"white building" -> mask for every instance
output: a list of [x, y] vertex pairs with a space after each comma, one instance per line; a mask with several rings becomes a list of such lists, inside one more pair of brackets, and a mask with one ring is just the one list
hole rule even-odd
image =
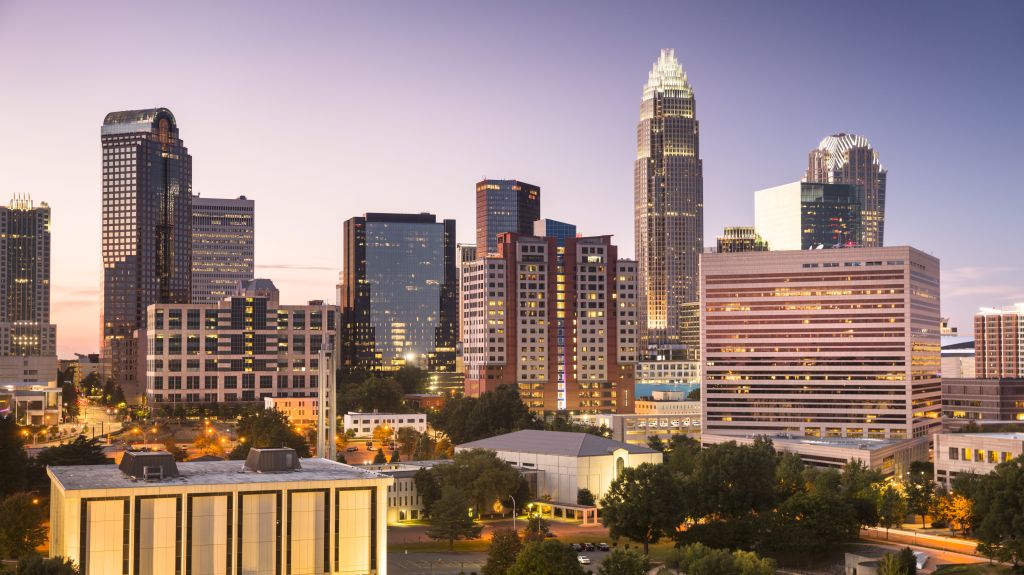
[[662, 463], [662, 453], [643, 446], [633, 445], [590, 434], [533, 430], [523, 430], [456, 446], [455, 453], [475, 449], [494, 450], [500, 458], [518, 468], [537, 472], [536, 497], [541, 498], [549, 497], [553, 507], [563, 506], [569, 509], [576, 506], [578, 490], [585, 488], [591, 491], [598, 500], [606, 493], [610, 485], [626, 467], [636, 467], [643, 463]]
[[638, 399], [635, 404], [636, 414], [582, 414], [574, 416], [575, 420], [599, 427], [603, 425], [611, 431], [611, 439], [634, 445], [647, 446], [650, 437], [656, 437], [668, 443], [674, 435], [690, 435], [698, 440], [701, 429], [701, 401], [685, 400], [682, 392], [661, 391], [655, 390], [652, 398]]
[[415, 485], [415, 475], [419, 470], [432, 467], [439, 464], [450, 463], [451, 459], [380, 464], [361, 466], [361, 468], [373, 471], [392, 478], [395, 482], [387, 488], [387, 523], [390, 525], [423, 518], [424, 505]]
[[352, 429], [357, 437], [371, 437], [374, 429], [378, 427], [388, 427], [396, 434], [399, 428], [411, 428], [420, 433], [425, 432], [427, 428], [426, 414], [420, 413], [368, 413], [350, 412], [344, 415], [344, 428], [347, 432]]
[[675, 359], [657, 359], [653, 360], [645, 360], [637, 362], [636, 377], [637, 386], [646, 385], [671, 385], [678, 386], [684, 384], [695, 384], [700, 382], [700, 362]]
[[167, 452], [128, 452], [119, 466], [97, 465], [47, 468], [51, 480], [50, 555], [66, 557], [80, 565], [83, 575], [136, 574], [143, 575], [290, 574], [387, 574], [386, 515], [386, 490], [393, 480], [382, 475], [322, 459], [298, 459], [292, 449], [252, 450], [246, 462], [230, 461], [176, 463]]
[[1024, 433], [940, 433], [934, 435], [934, 458], [935, 482], [949, 486], [952, 479], [961, 473], [971, 473], [982, 475], [992, 472], [998, 464], [1017, 458], [1024, 453]]

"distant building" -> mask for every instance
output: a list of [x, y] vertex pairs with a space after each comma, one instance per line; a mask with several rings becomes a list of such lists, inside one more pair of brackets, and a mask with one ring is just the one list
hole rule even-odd
[[177, 463], [167, 452], [128, 452], [118, 465], [92, 465], [46, 468], [51, 482], [49, 553], [75, 561], [84, 575], [143, 573], [158, 575], [228, 573], [386, 573], [387, 557], [386, 525], [387, 491], [394, 480], [380, 474], [323, 459], [299, 459], [291, 449], [252, 449], [246, 461], [210, 461]]
[[[879, 471], [885, 476], [900, 476], [908, 471], [912, 462], [928, 460], [928, 438], [917, 440], [904, 440], [855, 437], [813, 437], [788, 434], [768, 435], [778, 453], [790, 453], [798, 455], [806, 465], [815, 467], [841, 469], [849, 463], [859, 461], [868, 467]], [[730, 442], [734, 442], [740, 445], [752, 445], [761, 434], [756, 434], [745, 436], [730, 436], [702, 433], [700, 439], [703, 447]]]
[[769, 248], [766, 241], [757, 234], [753, 226], [735, 226], [724, 228], [722, 235], [718, 236], [716, 253], [728, 253], [758, 251], [767, 251]]
[[599, 427], [606, 426], [611, 433], [610, 439], [636, 445], [647, 446], [650, 437], [656, 437], [667, 443], [676, 435], [690, 435], [698, 440], [701, 429], [701, 402], [685, 400], [683, 393], [655, 391], [651, 398], [638, 398], [636, 402], [636, 414], [582, 414], [574, 416], [575, 420]]
[[540, 218], [540, 187], [516, 180], [493, 180], [487, 179], [476, 183], [476, 233], [477, 259], [497, 252], [498, 236], [503, 233], [511, 233], [528, 235], [533, 233], [534, 222]]
[[463, 315], [464, 311], [462, 307], [463, 296], [462, 292], [463, 280], [463, 274], [465, 266], [476, 260], [476, 244], [463, 244], [459, 243], [456, 248], [458, 257], [457, 280], [457, 288], [459, 291], [458, 303], [459, 311], [459, 337], [458, 341], [460, 345], [458, 355], [461, 356], [461, 344], [464, 340], [463, 335], [463, 326], [465, 322]]
[[949, 318], [943, 318], [940, 327], [940, 335], [945, 336], [958, 336], [958, 328], [951, 325]]
[[853, 186], [854, 196], [860, 207], [860, 238], [851, 238], [856, 244], [867, 247], [880, 247], [884, 245], [884, 233], [887, 171], [880, 163], [878, 154], [864, 136], [840, 133], [825, 137], [816, 149], [810, 151], [808, 169], [804, 178], [806, 182], [849, 184]]
[[573, 224], [545, 218], [536, 220], [533, 225], [532, 235], [540, 237], [551, 237], [557, 239], [559, 245], [564, 245], [564, 239], [577, 237], [577, 227]]
[[423, 519], [424, 503], [416, 488], [415, 479], [416, 473], [422, 469], [427, 469], [437, 465], [451, 462], [451, 460], [431, 460], [396, 463], [362, 465], [361, 468], [393, 479], [394, 483], [387, 488], [387, 524], [392, 525]]
[[373, 412], [369, 413], [349, 412], [344, 415], [344, 429], [355, 433], [357, 437], [371, 437], [375, 428], [380, 427], [388, 428], [394, 433], [403, 428], [409, 428], [421, 433], [425, 432], [427, 428], [427, 421], [426, 414], [420, 413], [383, 413]]
[[970, 422], [1015, 422], [1024, 421], [1024, 379], [972, 378], [950, 378], [942, 377], [942, 412], [945, 425], [950, 428], [960, 427]]
[[193, 195], [192, 202], [192, 275], [191, 302], [198, 304], [212, 304], [233, 294], [237, 283], [254, 279], [254, 201], [241, 196], [236, 199], [208, 198]]
[[984, 475], [992, 472], [997, 465], [1010, 461], [1024, 454], [1024, 433], [939, 433], [934, 435], [934, 482], [949, 488], [953, 479], [958, 475], [964, 473]]
[[264, 408], [268, 410], [275, 410], [285, 415], [291, 424], [316, 426], [318, 423], [318, 409], [319, 399], [315, 394], [311, 396], [295, 397], [264, 397]]
[[975, 375], [979, 378], [1024, 378], [1024, 302], [1004, 308], [983, 308], [974, 318], [975, 356], [976, 354]]
[[664, 391], [688, 391], [700, 384], [700, 362], [687, 359], [682, 353], [674, 355], [659, 355], [649, 359], [638, 361], [636, 367], [636, 395], [638, 399], [652, 396], [651, 392], [655, 390]]
[[[959, 379], [970, 379], [976, 377], [975, 343], [973, 339], [956, 336], [943, 336], [941, 354], [941, 373], [944, 380], [952, 378]], [[954, 342], [949, 340], [961, 340]]]
[[[99, 354], [84, 354], [76, 353], [74, 359], [58, 360], [59, 370], [64, 371], [70, 370], [71, 374], [71, 380], [74, 385], [79, 385], [83, 379], [94, 373], [99, 375], [101, 371], [100, 357]], [[64, 383], [63, 381], [58, 383]]]
[[853, 246], [859, 245], [861, 234], [861, 211], [853, 185], [794, 182], [755, 192], [755, 229], [772, 251], [799, 250]]

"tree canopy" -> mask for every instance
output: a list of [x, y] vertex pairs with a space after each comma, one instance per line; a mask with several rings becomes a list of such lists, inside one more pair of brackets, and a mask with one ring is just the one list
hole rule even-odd
[[527, 544], [519, 554], [513, 566], [507, 571], [507, 575], [585, 575], [585, 571], [579, 563], [576, 553], [568, 546], [555, 540], [548, 539], [542, 542], [535, 542]]
[[87, 439], [83, 434], [69, 442], [61, 445], [44, 449], [36, 456], [36, 464], [42, 466], [68, 466], [83, 465], [112, 464], [113, 460], [107, 457], [103, 451], [103, 447], [98, 438]]
[[80, 571], [76, 565], [70, 560], [63, 557], [44, 558], [39, 556], [27, 556], [19, 560], [17, 567], [15, 571], [15, 575], [80, 575]]
[[522, 401], [516, 388], [510, 385], [500, 385], [493, 391], [482, 393], [479, 398], [469, 397], [453, 398], [447, 401], [442, 409], [428, 416], [432, 427], [446, 434], [455, 445], [523, 429], [539, 429], [543, 427]]
[[45, 507], [39, 499], [28, 493], [17, 493], [4, 498], [0, 503], [0, 535], [0, 558], [17, 558], [30, 554], [47, 539], [47, 530], [44, 524], [47, 514]]
[[24, 447], [24, 438], [13, 416], [0, 417], [0, 498], [24, 490], [27, 486], [30, 467], [30, 462]]
[[426, 533], [428, 537], [437, 540], [445, 540], [449, 542], [449, 549], [453, 548], [454, 540], [479, 538], [483, 526], [476, 524], [469, 510], [469, 503], [463, 492], [452, 487], [443, 488], [442, 494], [429, 518], [429, 526]]
[[230, 459], [245, 459], [250, 448], [268, 448], [289, 447], [294, 449], [299, 457], [310, 457], [309, 447], [304, 437], [290, 425], [287, 416], [276, 410], [271, 409], [252, 412], [244, 414], [239, 421], [237, 428], [240, 438], [240, 442], [229, 455]]
[[598, 575], [645, 575], [650, 571], [651, 567], [650, 562], [647, 556], [634, 549], [625, 550], [621, 549], [615, 549], [604, 558], [598, 570]]
[[655, 543], [664, 536], [672, 534], [683, 518], [688, 515], [687, 511], [669, 503], [683, 501], [678, 486], [671, 473], [665, 466], [644, 463], [637, 467], [626, 467], [614, 481], [601, 501], [601, 522], [609, 529], [610, 536], [614, 539], [625, 536], [642, 543], [646, 554], [651, 543]]
[[974, 528], [974, 534], [979, 540], [979, 551], [988, 556], [997, 560], [1011, 562], [1016, 566], [1024, 560], [1024, 478], [1024, 458], [1019, 458], [998, 465], [992, 473], [982, 477], [973, 495], [974, 505], [974, 513], [977, 518]]
[[454, 488], [465, 494], [476, 515], [488, 512], [496, 501], [504, 502], [509, 500], [510, 495], [524, 502], [528, 497], [528, 487], [521, 474], [508, 463], [498, 458], [494, 451], [475, 449], [456, 453], [451, 462], [419, 470], [414, 478], [427, 514], [432, 514], [436, 500], [446, 488]]
[[489, 546], [487, 562], [482, 569], [483, 575], [506, 575], [514, 563], [523, 545], [517, 533], [510, 529], [500, 529], [493, 532], [491, 542]]

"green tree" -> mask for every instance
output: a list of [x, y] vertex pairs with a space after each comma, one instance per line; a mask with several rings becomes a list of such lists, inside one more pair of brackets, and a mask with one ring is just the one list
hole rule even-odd
[[421, 499], [424, 507], [423, 512], [426, 516], [430, 516], [434, 503], [440, 499], [442, 494], [442, 490], [440, 482], [440, 477], [429, 468], [420, 468], [414, 475], [414, 482], [417, 494]]
[[646, 575], [651, 568], [650, 562], [647, 556], [634, 549], [625, 550], [619, 549], [615, 549], [607, 556], [603, 560], [598, 570], [598, 575]]
[[388, 378], [372, 377], [360, 383], [352, 385], [345, 392], [345, 400], [353, 408], [365, 412], [376, 410], [382, 412], [402, 412], [404, 395], [402, 388], [394, 379]]
[[80, 387], [87, 396], [92, 397], [96, 397], [100, 395], [103, 386], [99, 375], [97, 372], [91, 372], [84, 377], [80, 382]]
[[700, 401], [701, 397], [701, 389], [698, 387], [691, 390], [687, 393], [686, 399], [690, 401]]
[[64, 412], [66, 420], [74, 420], [80, 415], [80, 409], [78, 403], [78, 388], [70, 381], [66, 381], [61, 384], [61, 400], [66, 407], [64, 407]]
[[878, 575], [916, 575], [916, 560], [911, 549], [905, 547], [900, 552], [887, 554], [883, 556], [879, 564]]
[[926, 515], [932, 512], [935, 508], [936, 502], [935, 485], [932, 479], [933, 475], [925, 469], [920, 467], [916, 469], [912, 463], [906, 488], [908, 507], [910, 512], [920, 517], [922, 528], [926, 528]]
[[236, 460], [247, 458], [249, 448], [268, 448], [289, 447], [294, 449], [299, 457], [310, 457], [309, 447], [304, 437], [290, 425], [287, 416], [276, 410], [260, 410], [243, 414], [240, 419], [237, 428], [240, 438], [245, 438], [229, 453], [229, 459]]
[[805, 476], [805, 467], [800, 456], [792, 453], [784, 453], [780, 455], [776, 469], [776, 480], [778, 487], [778, 498], [783, 499], [804, 491], [806, 485]]
[[428, 377], [428, 373], [420, 368], [413, 366], [404, 366], [394, 373], [394, 379], [400, 386], [404, 394], [424, 393]]
[[834, 492], [806, 493], [799, 492], [785, 499], [772, 514], [769, 523], [770, 527], [761, 547], [780, 557], [799, 562], [822, 556], [845, 541], [856, 539], [860, 527], [853, 507]]
[[44, 449], [36, 456], [36, 464], [42, 467], [51, 466], [68, 466], [106, 464], [112, 464], [113, 460], [107, 457], [103, 450], [104, 448], [98, 438], [87, 439], [84, 435], [79, 435], [73, 440], [65, 444]]
[[664, 441], [660, 436], [654, 435], [650, 435], [647, 439], [647, 446], [651, 449], [658, 451], [664, 454], [668, 447]]
[[776, 571], [776, 565], [774, 560], [759, 557], [754, 553], [743, 551], [738, 551], [731, 553], [727, 550], [712, 548], [699, 543], [695, 543], [671, 551], [666, 561], [668, 566], [690, 575], [719, 575], [727, 573], [731, 575], [774, 575]]
[[974, 534], [979, 541], [978, 550], [987, 556], [1005, 562], [1012, 562], [1015, 567], [1024, 559], [1024, 481], [1024, 458], [1019, 458], [998, 465], [992, 473], [982, 477], [973, 495], [974, 522]]
[[401, 461], [400, 452], [399, 450], [394, 450], [389, 460], [389, 463], [398, 463]]
[[378, 448], [373, 460], [373, 464], [378, 465], [387, 463], [387, 458], [384, 452], [383, 448]]
[[63, 557], [43, 558], [39, 556], [29, 556], [21, 558], [13, 575], [80, 575], [80, 571], [76, 565], [70, 560]]
[[476, 524], [470, 512], [467, 498], [460, 490], [450, 487], [445, 487], [441, 497], [436, 503], [430, 516], [428, 528], [426, 532], [427, 536], [436, 540], [447, 540], [451, 551], [455, 540], [479, 538], [483, 526]]
[[596, 499], [593, 493], [589, 489], [585, 488], [579, 488], [577, 494], [577, 505], [591, 506], [595, 505]]
[[[464, 493], [476, 513], [482, 513], [491, 508], [495, 502], [507, 500], [510, 495], [521, 501], [528, 499], [528, 486], [519, 472], [508, 463], [498, 458], [494, 451], [478, 449], [457, 452], [450, 463], [441, 464], [425, 470], [425, 475], [432, 475], [439, 489], [431, 489], [427, 485], [427, 491], [420, 493], [425, 507], [432, 510], [434, 501], [430, 497], [435, 497], [444, 489], [450, 487], [457, 489]], [[417, 472], [417, 488], [421, 475]]]
[[13, 416], [0, 417], [0, 498], [23, 490], [27, 487], [30, 469], [30, 462], [24, 447], [24, 437]]
[[539, 429], [543, 426], [523, 403], [515, 386], [504, 384], [498, 386], [495, 390], [483, 393], [478, 398], [470, 397], [453, 398], [447, 401], [442, 409], [429, 415], [429, 419], [433, 428], [446, 434], [455, 445], [523, 429]]
[[644, 544], [644, 553], [648, 554], [650, 544], [673, 532], [687, 513], [682, 508], [682, 498], [677, 484], [670, 471], [663, 465], [644, 463], [637, 467], [624, 469], [612, 483], [601, 501], [602, 512], [601, 517], [602, 524], [610, 529], [609, 535], [614, 539], [624, 536]]
[[0, 502], [0, 534], [0, 558], [17, 558], [33, 553], [35, 549], [46, 541], [47, 535], [47, 530], [43, 523], [47, 515], [45, 506], [40, 503], [39, 499], [28, 493], [17, 493], [7, 497]]
[[575, 552], [568, 546], [555, 540], [550, 539], [545, 541], [529, 543], [521, 551], [512, 567], [507, 571], [507, 575], [585, 575], [585, 571], [579, 563]]
[[883, 481], [877, 488], [877, 508], [878, 524], [886, 529], [887, 537], [889, 528], [899, 527], [903, 522], [908, 512], [907, 501], [902, 485]]
[[488, 556], [486, 564], [482, 568], [483, 575], [506, 575], [516, 559], [522, 548], [522, 542], [516, 532], [510, 529], [500, 529], [493, 532], [491, 542], [488, 549]]
[[525, 542], [543, 541], [547, 536], [550, 531], [548, 522], [542, 518], [538, 513], [529, 517], [525, 526], [523, 538]]
[[415, 449], [411, 459], [417, 461], [423, 461], [433, 459], [436, 447], [436, 443], [427, 433], [420, 433], [415, 445]]
[[397, 430], [396, 437], [397, 443], [403, 460], [414, 460], [414, 455], [420, 439], [421, 433], [410, 427], [401, 427]]
[[869, 468], [861, 460], [854, 460], [847, 463], [844, 467], [840, 477], [839, 487], [841, 496], [853, 506], [861, 526], [871, 526], [879, 524], [878, 515], [877, 494], [874, 486], [883, 482], [883, 476], [879, 471]]
[[777, 455], [770, 440], [758, 439], [750, 446], [740, 446], [733, 442], [722, 443], [702, 450], [687, 488], [693, 494], [698, 515], [722, 518], [737, 518], [773, 508], [776, 502], [776, 489], [775, 474]]
[[688, 476], [692, 474], [696, 466], [701, 450], [700, 442], [687, 435], [676, 435], [672, 437], [667, 446], [667, 452], [665, 456], [665, 464], [673, 474], [684, 476]]

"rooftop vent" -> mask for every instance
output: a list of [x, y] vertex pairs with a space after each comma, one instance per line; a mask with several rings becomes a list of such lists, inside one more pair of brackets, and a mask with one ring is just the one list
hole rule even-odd
[[293, 471], [301, 468], [298, 457], [294, 449], [290, 448], [251, 448], [245, 462], [245, 469], [260, 473]]
[[161, 481], [165, 479], [180, 476], [173, 455], [165, 451], [126, 451], [119, 465], [119, 469], [127, 476], [135, 480], [154, 481]]

